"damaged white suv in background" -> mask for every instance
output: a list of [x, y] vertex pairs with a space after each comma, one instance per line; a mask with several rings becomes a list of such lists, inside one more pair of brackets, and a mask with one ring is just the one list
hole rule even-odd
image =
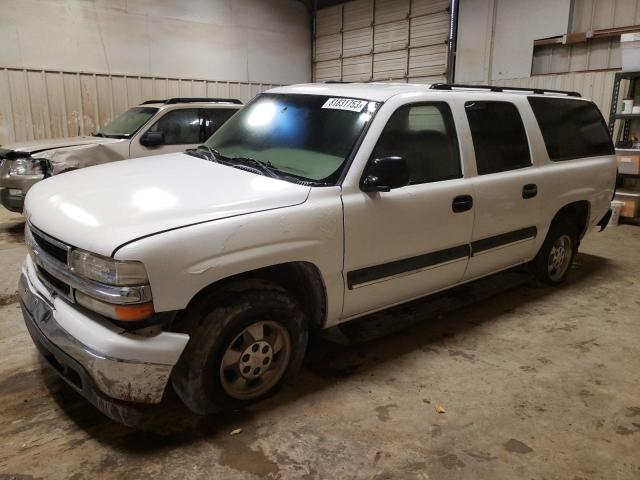
[[22, 212], [25, 195], [34, 184], [50, 176], [89, 166], [125, 159], [181, 151], [204, 142], [232, 115], [243, 106], [238, 99], [194, 98], [172, 98], [165, 100], [151, 100], [126, 111], [95, 133], [89, 136], [31, 141], [6, 145], [0, 148], [0, 203], [10, 211]]
[[302, 364], [310, 330], [327, 328], [518, 265], [528, 265], [538, 280], [553, 285], [564, 282], [582, 237], [593, 227], [607, 225], [616, 177], [616, 164], [610, 135], [596, 105], [572, 92], [447, 85], [376, 84], [300, 84], [276, 88], [261, 95], [223, 125], [203, 146], [177, 153], [102, 165], [56, 177], [33, 187], [26, 198], [26, 237], [29, 253], [22, 270], [19, 291], [26, 325], [37, 347], [67, 383], [113, 419], [132, 424], [142, 406], [161, 402], [169, 383], [191, 411], [202, 413], [241, 406], [269, 395]]

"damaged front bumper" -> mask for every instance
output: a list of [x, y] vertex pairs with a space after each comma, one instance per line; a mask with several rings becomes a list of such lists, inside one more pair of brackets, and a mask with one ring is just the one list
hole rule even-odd
[[22, 311], [27, 328], [35, 344], [44, 357], [67, 383], [107, 415], [123, 423], [131, 423], [123, 419], [117, 402], [140, 404], [156, 404], [161, 401], [172, 370], [188, 340], [188, 335], [166, 332], [148, 337], [125, 332], [88, 312], [81, 311], [58, 297], [49, 293], [35, 273], [35, 266], [28, 256], [23, 269], [19, 285]]

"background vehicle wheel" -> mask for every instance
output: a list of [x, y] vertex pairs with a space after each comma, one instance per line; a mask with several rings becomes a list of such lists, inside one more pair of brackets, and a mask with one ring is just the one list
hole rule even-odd
[[578, 233], [576, 224], [570, 219], [557, 219], [551, 226], [544, 242], [540, 250], [535, 258], [530, 265], [535, 277], [541, 282], [548, 285], [557, 285], [565, 281], [578, 249]]
[[195, 413], [204, 414], [231, 408], [237, 408], [264, 398], [272, 393], [298, 370], [301, 365], [307, 345], [308, 331], [302, 308], [286, 290], [272, 283], [258, 280], [251, 280], [229, 284], [210, 297], [202, 300], [191, 307], [183, 320], [183, 331], [190, 334], [191, 338], [172, 374], [173, 385], [181, 400]]

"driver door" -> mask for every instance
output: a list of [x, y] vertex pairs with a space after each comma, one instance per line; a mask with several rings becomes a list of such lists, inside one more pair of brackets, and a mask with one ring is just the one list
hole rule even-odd
[[[200, 114], [199, 108], [183, 108], [169, 111], [156, 121], [143, 133], [139, 135], [131, 142], [130, 151], [130, 158], [134, 158], [153, 155], [157, 155], [169, 153], [180, 152], [188, 148], [194, 147], [201, 143], [201, 126], [202, 120]], [[161, 132], [164, 136], [164, 142], [156, 146], [146, 146], [141, 143], [142, 138], [146, 132]]]
[[371, 159], [400, 155], [406, 161], [410, 177], [409, 185], [386, 192], [363, 192], [355, 189], [343, 195], [345, 239], [344, 271], [345, 281], [344, 319], [360, 315], [410, 300], [453, 285], [461, 280], [467, 266], [474, 216], [471, 199], [472, 187], [468, 180], [463, 178], [457, 137], [450, 106], [445, 102], [429, 102], [402, 106], [393, 113], [378, 140]]

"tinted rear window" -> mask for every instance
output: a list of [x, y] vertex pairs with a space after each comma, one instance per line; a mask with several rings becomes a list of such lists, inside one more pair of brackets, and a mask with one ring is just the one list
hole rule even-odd
[[482, 175], [528, 167], [531, 163], [529, 148], [525, 129], [518, 110], [512, 103], [499, 101], [474, 101], [465, 103], [465, 108], [471, 131], [475, 152], [478, 174]]
[[600, 112], [593, 103], [579, 100], [535, 97], [529, 97], [528, 99], [541, 130], [549, 157], [553, 161], [560, 161], [578, 158], [615, 154], [609, 132]]

